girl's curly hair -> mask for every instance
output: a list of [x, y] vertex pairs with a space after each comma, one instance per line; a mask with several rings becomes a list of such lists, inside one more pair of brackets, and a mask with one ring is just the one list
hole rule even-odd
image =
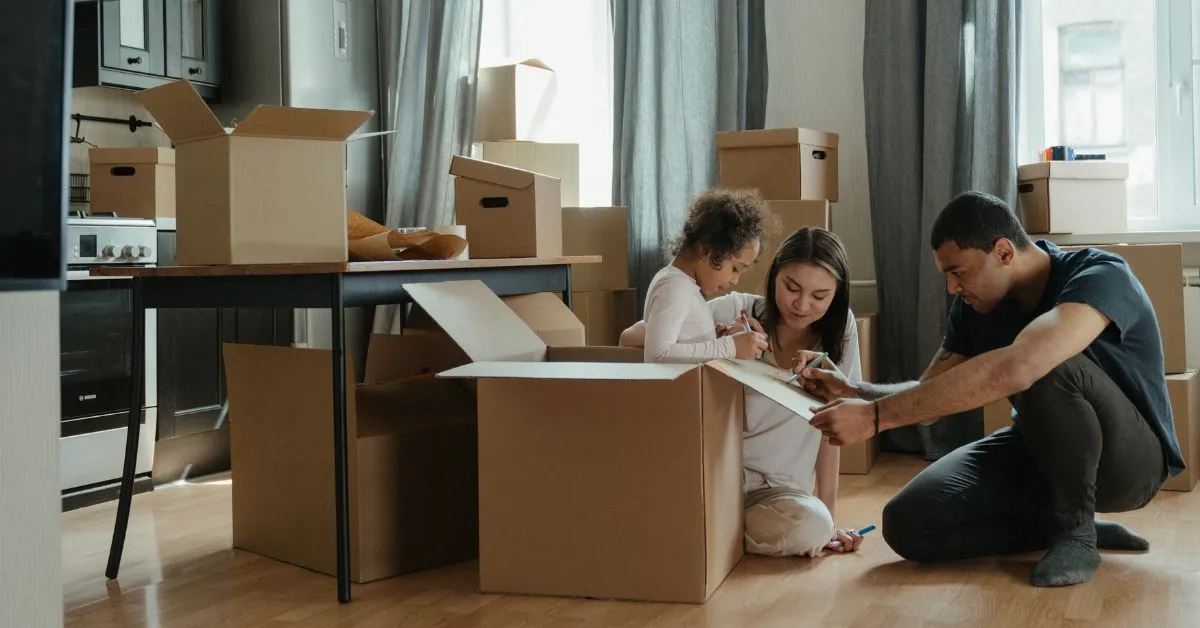
[[698, 245], [707, 250], [710, 264], [717, 266], [735, 255], [752, 242], [764, 237], [767, 212], [757, 190], [733, 190], [715, 189], [704, 192], [692, 202], [680, 235], [668, 241], [665, 248], [669, 258]]

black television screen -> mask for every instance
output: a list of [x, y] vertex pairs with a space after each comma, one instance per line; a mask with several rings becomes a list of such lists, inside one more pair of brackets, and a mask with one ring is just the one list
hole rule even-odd
[[0, 290], [62, 289], [65, 285], [65, 253], [64, 234], [67, 194], [67, 129], [66, 104], [69, 100], [72, 19], [71, 0], [0, 1]]

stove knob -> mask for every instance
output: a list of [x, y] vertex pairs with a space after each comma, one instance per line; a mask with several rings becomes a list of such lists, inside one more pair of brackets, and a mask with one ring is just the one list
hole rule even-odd
[[122, 252], [122, 256], [128, 258], [133, 259], [137, 257], [136, 255], [138, 247], [132, 245], [128, 245], [123, 247]]
[[138, 249], [138, 258], [143, 259], [148, 258], [152, 255], [153, 251], [152, 247], [146, 246], [139, 246]]
[[102, 254], [104, 258], [117, 258], [121, 256], [121, 251], [119, 247], [115, 245], [106, 245], [102, 250]]

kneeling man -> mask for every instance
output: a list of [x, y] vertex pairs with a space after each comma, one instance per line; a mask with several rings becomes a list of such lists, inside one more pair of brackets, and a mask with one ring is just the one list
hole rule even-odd
[[941, 213], [932, 228], [931, 247], [953, 297], [944, 344], [919, 382], [885, 385], [846, 381], [837, 372], [804, 369], [801, 380], [810, 391], [836, 400], [819, 410], [811, 422], [836, 445], [854, 444], [883, 431], [970, 410], [1007, 396], [1016, 410], [1015, 424], [944, 456], [917, 476], [884, 507], [882, 533], [891, 547], [906, 559], [924, 562], [1046, 550], [1029, 577], [1034, 586], [1062, 586], [1086, 582], [1101, 564], [1098, 549], [1146, 550], [1149, 542], [1115, 522], [1095, 521], [1096, 512], [1124, 512], [1144, 507], [1170, 476], [1184, 469], [1167, 394], [1162, 346], [1155, 314], [1144, 289], [1121, 257], [1094, 248], [1065, 253], [1047, 241], [1032, 242], [1003, 200], [972, 191], [956, 197]]

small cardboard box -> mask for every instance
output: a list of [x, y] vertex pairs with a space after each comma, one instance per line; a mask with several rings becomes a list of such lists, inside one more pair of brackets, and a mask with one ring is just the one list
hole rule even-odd
[[548, 66], [538, 59], [526, 59], [518, 62], [479, 68], [476, 101], [475, 141], [534, 140], [547, 139], [541, 136], [541, 131], [549, 112], [549, 107], [553, 94], [555, 72]]
[[[742, 429], [744, 425], [744, 385], [753, 388], [805, 417], [816, 402], [782, 380], [781, 373], [760, 363], [722, 360], [701, 365], [641, 364], [640, 349], [589, 348], [550, 349], [480, 281], [465, 281], [404, 286], [474, 362], [440, 375], [444, 377], [474, 379], [478, 382], [480, 501], [480, 585], [483, 592], [611, 598], [665, 602], [703, 603], [717, 588], [743, 555]], [[604, 363], [616, 353], [633, 363]]]
[[456, 223], [465, 225], [472, 257], [477, 259], [500, 258], [549, 258], [562, 256], [562, 215], [558, 179], [529, 171], [454, 155], [449, 173], [455, 176], [455, 201]]
[[814, 201], [768, 201], [767, 206], [771, 214], [779, 219], [778, 231], [768, 231], [763, 238], [758, 259], [741, 275], [737, 288], [743, 291], [758, 294], [766, 294], [766, 279], [773, 259], [778, 249], [789, 236], [802, 227], [820, 227], [827, 230], [831, 228], [830, 215], [830, 202], [823, 200]]
[[188, 81], [180, 81], [140, 92], [136, 95], [176, 145], [177, 264], [200, 265], [341, 262], [347, 261], [346, 180], [346, 141], [374, 112], [367, 111], [320, 110], [258, 105], [235, 129], [227, 132]]
[[994, 401], [984, 406], [983, 411], [983, 431], [985, 436], [989, 435], [1002, 428], [1013, 426], [1012, 415], [1012, 406], [1008, 399], [1006, 398]]
[[1148, 296], [1158, 321], [1163, 348], [1165, 373], [1170, 374], [1184, 373], [1191, 366], [1200, 366], [1188, 363], [1185, 321], [1185, 284], [1181, 244], [1132, 244], [1128, 245], [1100, 245], [1060, 247], [1063, 251], [1072, 251], [1084, 248], [1095, 248], [1114, 253], [1125, 259], [1133, 273], [1142, 284]]
[[136, 217], [153, 219], [161, 217], [173, 218], [176, 214], [175, 150], [170, 148], [143, 147], [139, 148], [93, 148], [89, 150], [91, 195], [90, 200], [90, 212], [116, 212], [119, 217]]
[[637, 322], [637, 290], [630, 288], [625, 290], [611, 291], [579, 292], [572, 293], [572, 305], [571, 310], [583, 324], [586, 331], [586, 344], [590, 346], [617, 346], [622, 331]]
[[[426, 337], [374, 336], [369, 355], [366, 384], [347, 387], [347, 423], [349, 451], [349, 496], [352, 581], [361, 583], [471, 559], [477, 555], [476, 436], [474, 400], [467, 389], [431, 375], [403, 378], [413, 372], [402, 358], [410, 344], [423, 342]], [[230, 413], [233, 486], [233, 546], [329, 575], [336, 575], [332, 404], [330, 385], [331, 353], [325, 350], [230, 344], [224, 346]], [[347, 360], [347, 380], [353, 382], [352, 360]]]
[[496, 141], [492, 142], [477, 142], [472, 145], [471, 158], [510, 166], [560, 179], [560, 199], [562, 207], [573, 207], [579, 205], [579, 180], [580, 176], [579, 145], [572, 143], [557, 143], [518, 141]]
[[629, 260], [629, 213], [627, 207], [564, 207], [562, 211], [563, 239], [563, 253], [568, 256], [581, 255], [602, 255], [602, 262], [598, 264], [577, 264], [572, 266], [572, 289], [581, 292], [622, 290], [630, 287]]
[[1119, 233], [1127, 230], [1127, 203], [1126, 182], [1129, 170], [1126, 163], [1102, 161], [1058, 161], [1023, 165], [1018, 168], [1018, 185], [1020, 214], [1025, 230], [1032, 234], [1057, 233]]
[[756, 188], [764, 200], [826, 200], [834, 202], [838, 201], [838, 134], [801, 128], [783, 128], [763, 130], [721, 132], [716, 135], [721, 186], [728, 188]]
[[[875, 322], [876, 314], [856, 316], [855, 322], [858, 334], [862, 377], [867, 381], [877, 381], [877, 326]], [[840, 474], [866, 474], [871, 470], [879, 452], [878, 439], [872, 438], [864, 442], [840, 448]]]
[[1200, 372], [1193, 370], [1185, 373], [1166, 376], [1168, 393], [1171, 405], [1176, 433], [1186, 468], [1178, 476], [1168, 477], [1162, 489], [1176, 491], [1192, 491], [1200, 478]]

